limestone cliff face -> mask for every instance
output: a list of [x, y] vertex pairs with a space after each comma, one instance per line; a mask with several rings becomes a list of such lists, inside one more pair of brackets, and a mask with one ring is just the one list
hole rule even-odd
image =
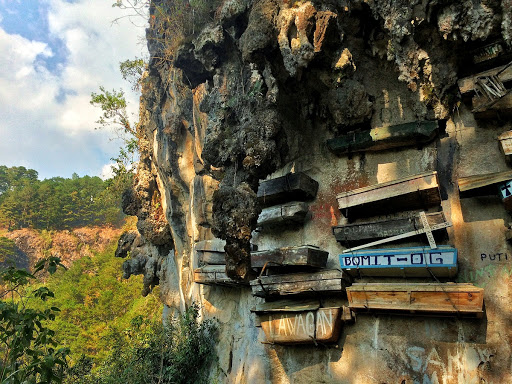
[[[166, 34], [152, 22], [148, 35], [151, 60], [144, 82], [140, 111], [141, 159], [133, 190], [124, 194], [124, 212], [138, 217], [138, 237], [127, 234], [126, 247], [132, 246], [132, 259], [125, 264], [125, 275], [144, 273], [145, 292], [160, 283], [162, 300], [170, 313], [194, 301], [201, 301], [204, 316], [220, 319], [219, 364], [212, 376], [225, 383], [501, 383], [510, 382], [511, 331], [510, 320], [512, 255], [499, 260], [481, 256], [511, 253], [505, 238], [505, 225], [510, 219], [498, 199], [458, 199], [457, 177], [508, 170], [495, 137], [512, 126], [508, 120], [477, 120], [461, 99], [456, 80], [478, 71], [471, 61], [473, 49], [499, 39], [506, 48], [512, 39], [510, 0], [454, 1], [336, 1], [226, 0], [219, 5], [212, 22], [177, 48], [171, 60], [162, 60]], [[233, 279], [244, 283], [255, 276], [250, 264], [250, 242], [264, 249], [313, 243], [329, 252], [328, 267], [339, 267], [337, 256], [343, 249], [332, 236], [331, 226], [341, 220], [335, 195], [352, 189], [437, 169], [443, 197], [442, 208], [453, 225], [445, 242], [459, 248], [459, 281], [485, 285], [486, 314], [483, 320], [361, 315], [355, 324], [345, 327], [337, 346], [286, 347], [263, 344], [265, 338], [249, 309], [261, 300], [252, 296], [249, 288], [206, 287], [194, 283], [193, 271], [198, 265], [194, 244], [217, 237], [226, 241], [226, 273]], [[306, 223], [298, 228], [279, 228], [269, 233], [255, 231], [261, 208], [256, 197], [260, 181], [300, 170], [320, 183], [316, 199], [310, 203]], [[336, 156], [327, 149], [326, 140], [347, 133], [425, 120], [446, 120], [446, 130], [424, 146], [406, 145], [392, 150]], [[346, 298], [329, 299], [345, 305]]]

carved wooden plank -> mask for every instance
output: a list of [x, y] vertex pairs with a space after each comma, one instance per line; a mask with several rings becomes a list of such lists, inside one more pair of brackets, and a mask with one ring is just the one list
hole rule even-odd
[[376, 311], [402, 311], [411, 312], [461, 315], [468, 314], [480, 315], [483, 311], [483, 289], [476, 287], [471, 284], [439, 283], [356, 283], [346, 289], [350, 308], [355, 310]]
[[225, 265], [225, 250], [224, 252], [225, 241], [220, 239], [213, 239], [197, 242], [194, 246], [195, 250], [198, 254], [200, 263], [203, 263], [217, 265]]
[[498, 140], [500, 141], [500, 146], [502, 151], [505, 156], [509, 156], [512, 155], [512, 129], [511, 131], [507, 131], [498, 136]]
[[440, 246], [436, 249], [432, 249], [424, 247], [396, 248], [376, 249], [340, 254], [339, 257], [342, 270], [348, 274], [355, 277], [374, 276], [426, 277], [431, 277], [433, 273], [437, 277], [454, 277], [457, 273], [457, 249], [447, 246]]
[[284, 203], [292, 201], [306, 201], [315, 198], [318, 190], [318, 183], [303, 172], [296, 173], [290, 173], [284, 176], [269, 180], [264, 181], [260, 183], [257, 194], [259, 202], [265, 207]]
[[282, 266], [303, 266], [321, 268], [325, 267], [328, 256], [328, 252], [322, 251], [317, 247], [309, 245], [303, 245], [305, 246], [290, 247], [286, 247], [256, 252], [251, 252], [251, 267], [256, 268], [263, 268], [266, 263], [269, 267]]
[[[198, 259], [200, 263], [204, 264], [217, 265], [225, 265], [225, 250], [224, 252], [225, 241], [217, 238], [210, 240], [206, 240], [195, 243], [194, 248], [198, 255]], [[251, 251], [257, 251], [258, 247], [254, 244], [251, 244]]]
[[264, 314], [260, 316], [261, 325], [268, 342], [279, 344], [304, 344], [329, 343], [338, 341], [342, 323], [340, 314], [341, 310], [340, 306], [331, 308], [322, 308], [312, 311], [286, 312], [277, 312]]
[[501, 172], [477, 175], [459, 178], [458, 183], [459, 190], [462, 197], [489, 195], [497, 194], [499, 190], [498, 185], [507, 181], [512, 180], [512, 171], [504, 171], [506, 172]]
[[361, 188], [339, 194], [337, 197], [339, 208], [344, 216], [363, 215], [372, 216], [384, 213], [419, 208], [424, 208], [440, 205], [441, 201], [437, 176], [437, 172], [434, 171], [391, 181]]
[[468, 93], [474, 91], [477, 87], [477, 82], [478, 78], [494, 76], [498, 75], [500, 82], [506, 82], [512, 80], [512, 66], [503, 65], [489, 70], [484, 71], [479, 73], [459, 80], [458, 84], [461, 94]]
[[299, 301], [293, 300], [279, 300], [275, 301], [266, 302], [258, 304], [253, 308], [252, 307], [251, 312], [258, 314], [270, 313], [277, 312], [293, 312], [310, 311], [314, 311], [320, 308], [320, 300], [303, 300]]
[[237, 286], [245, 285], [245, 284], [231, 279], [226, 275], [225, 269], [225, 265], [208, 265], [194, 270], [194, 281], [199, 284], [212, 285]]
[[258, 218], [258, 226], [259, 230], [282, 228], [284, 228], [289, 225], [304, 223], [308, 210], [308, 204], [304, 202], [295, 202], [266, 208], [264, 208]]
[[476, 96], [472, 98], [472, 112], [476, 114], [476, 117], [481, 118], [491, 117], [497, 113], [494, 112], [499, 111], [503, 114], [504, 113], [509, 113], [512, 109], [512, 95], [511, 90], [508, 90], [508, 93], [502, 97], [498, 99], [491, 101], [485, 96]]
[[346, 284], [342, 271], [337, 270], [325, 270], [320, 272], [308, 273], [283, 274], [279, 275], [263, 276], [255, 280], [251, 281], [252, 295], [262, 297], [274, 297], [294, 295], [305, 295], [317, 293], [340, 293], [344, 291]]
[[[423, 227], [419, 216], [411, 217], [395, 218], [378, 221], [371, 221], [353, 224], [349, 224], [341, 226], [336, 226], [332, 228], [336, 240], [345, 246], [350, 246], [372, 239], [379, 239], [399, 235], [403, 233], [410, 232]], [[430, 227], [446, 222], [443, 212], [426, 214], [427, 219]]]
[[343, 253], [347, 253], [359, 250], [361, 249], [373, 247], [379, 245], [412, 237], [422, 234], [425, 234], [431, 248], [433, 249], [437, 248], [437, 246], [434, 238], [432, 232], [440, 229], [444, 229], [451, 226], [451, 223], [446, 222], [430, 226], [427, 219], [426, 214], [422, 211], [419, 215], [420, 219], [422, 222], [422, 228], [417, 229], [412, 231], [393, 236], [378, 240], [358, 246], [343, 250]]
[[384, 150], [397, 147], [409, 146], [428, 143], [437, 135], [439, 126], [438, 121], [418, 121], [391, 126], [374, 128], [368, 131], [357, 131], [348, 133], [334, 138], [327, 141], [327, 146], [331, 152], [337, 155], [341, 155], [354, 152], [367, 151], [375, 151]]

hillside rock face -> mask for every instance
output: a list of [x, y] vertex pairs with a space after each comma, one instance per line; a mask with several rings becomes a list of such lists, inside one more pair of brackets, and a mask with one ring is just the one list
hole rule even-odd
[[[133, 189], [124, 195], [125, 213], [138, 216], [138, 234], [127, 235], [120, 247], [120, 257], [131, 253], [123, 274], [144, 273], [144, 294], [159, 283], [167, 314], [181, 310], [194, 301], [201, 302], [203, 316], [219, 319], [218, 364], [210, 375], [221, 383], [512, 383], [510, 368], [511, 353], [512, 253], [505, 234], [510, 217], [497, 196], [460, 198], [456, 182], [461, 177], [509, 170], [496, 136], [512, 128], [511, 120], [500, 115], [477, 120], [468, 103], [462, 102], [457, 80], [504, 63], [490, 60], [479, 67], [472, 62], [474, 50], [499, 40], [506, 52], [512, 39], [510, 0], [419, 1], [385, 0], [343, 1], [225, 0], [212, 15], [212, 21], [168, 55], [163, 54], [169, 34], [155, 18], [147, 32], [151, 59], [144, 81], [140, 112], [140, 165]], [[345, 324], [338, 342], [330, 345], [285, 346], [268, 344], [251, 308], [264, 301], [253, 296], [246, 284], [260, 272], [251, 268], [251, 243], [263, 249], [311, 244], [329, 252], [327, 268], [339, 268], [338, 256], [345, 248], [333, 237], [331, 226], [344, 223], [335, 197], [342, 192], [430, 171], [438, 171], [443, 212], [452, 225], [442, 243], [458, 248], [458, 282], [469, 282], [485, 289], [485, 312], [482, 318], [403, 316], [359, 313], [355, 324]], [[256, 231], [262, 207], [257, 195], [260, 182], [290, 173], [304, 172], [320, 184], [316, 198], [310, 202], [305, 223], [298, 227], [279, 227], [272, 231]], [[395, 149], [334, 155], [325, 142], [350, 132], [381, 132], [373, 140], [391, 135], [389, 127], [427, 120], [440, 120], [447, 127], [428, 143], [405, 142]], [[207, 286], [194, 283], [194, 269], [201, 265], [194, 244], [216, 238], [225, 240], [226, 273], [239, 287]], [[346, 295], [315, 297], [325, 307], [347, 305]], [[356, 279], [360, 281], [406, 282], [405, 277]], [[397, 247], [426, 245], [421, 241], [387, 245]], [[428, 278], [409, 280], [415, 282], [437, 282]]]
[[120, 236], [122, 230], [110, 227], [83, 227], [70, 230], [48, 231], [39, 231], [27, 228], [7, 232], [4, 236], [14, 241], [19, 261], [18, 266], [30, 269], [43, 257], [53, 256], [61, 258], [61, 262], [68, 267], [75, 261], [83, 257], [91, 257], [96, 252], [102, 252], [111, 244], [112, 240]]

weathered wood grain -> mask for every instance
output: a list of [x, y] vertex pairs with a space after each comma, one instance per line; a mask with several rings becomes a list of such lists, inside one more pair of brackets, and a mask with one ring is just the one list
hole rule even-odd
[[[394, 218], [386, 220], [376, 221], [371, 221], [332, 227], [333, 234], [338, 242], [347, 247], [366, 241], [373, 239], [380, 239], [413, 231], [422, 227], [421, 221], [418, 215], [414, 217], [410, 217]], [[430, 226], [446, 222], [443, 212], [437, 212], [426, 214], [427, 219]]]
[[477, 118], [484, 118], [493, 116], [496, 113], [489, 113], [498, 111], [508, 113], [512, 110], [512, 93], [508, 93], [508, 94], [499, 99], [491, 102], [487, 97], [483, 96], [474, 96], [472, 99], [472, 111]]
[[208, 265], [194, 270], [194, 281], [199, 284], [211, 285], [234, 286], [240, 286], [245, 284], [231, 279], [226, 275], [225, 269], [225, 265]]
[[333, 294], [340, 293], [344, 291], [346, 284], [345, 278], [342, 272], [338, 270], [325, 270], [320, 272], [310, 273], [301, 273], [264, 276], [251, 281], [252, 295], [260, 297], [276, 297], [283, 296], [317, 294], [315, 293]]
[[498, 136], [498, 140], [500, 141], [500, 147], [502, 151], [502, 152], [505, 156], [509, 156], [512, 155], [512, 129], [511, 131], [507, 131]]
[[477, 315], [483, 313], [483, 289], [476, 287], [471, 284], [439, 283], [356, 283], [346, 289], [350, 308], [355, 310], [378, 311], [402, 311], [426, 313], [437, 313], [458, 315], [471, 314]]
[[211, 264], [216, 265], [221, 265], [225, 264], [225, 250], [224, 252], [225, 241], [220, 239], [213, 239], [211, 240], [206, 240], [195, 243], [194, 248], [198, 255], [199, 261], [201, 263]]
[[485, 77], [494, 76], [499, 73], [500, 73], [498, 77], [501, 82], [506, 82], [512, 80], [512, 66], [508, 66], [505, 70], [503, 70], [507, 65], [503, 65], [492, 69], [481, 72], [477, 74], [460, 79], [458, 82], [459, 89], [462, 94], [468, 93], [474, 91], [477, 86], [477, 79], [480, 77]]
[[457, 258], [458, 254], [457, 249], [447, 246], [440, 246], [434, 250], [427, 247], [411, 247], [397, 248], [375, 249], [339, 254], [341, 269], [352, 277], [377, 276], [402, 277], [431, 277], [433, 273], [437, 277], [454, 277], [457, 273]]
[[[210, 240], [206, 240], [195, 243], [194, 248], [197, 254], [199, 263], [201, 264], [218, 265], [225, 265], [225, 254], [224, 247], [226, 243], [225, 241], [217, 238]], [[254, 244], [251, 244], [251, 251], [257, 251], [258, 247]]]
[[300, 224], [304, 223], [308, 210], [308, 204], [304, 202], [294, 202], [281, 205], [264, 208], [258, 218], [258, 230], [261, 231], [269, 230], [284, 229], [289, 225]]
[[462, 177], [458, 179], [458, 185], [461, 197], [465, 197], [489, 195], [495, 195], [499, 193], [498, 184], [511, 180], [512, 180], [512, 171], [504, 171], [506, 172], [501, 172]]
[[349, 153], [365, 151], [376, 151], [389, 149], [399, 147], [410, 146], [428, 143], [436, 137], [439, 127], [438, 121], [417, 121], [391, 126], [374, 128], [368, 131], [360, 131], [350, 132], [334, 138], [327, 141], [327, 146], [330, 151], [337, 155], [343, 155]]
[[437, 176], [437, 172], [434, 171], [387, 182], [369, 186], [346, 192], [337, 195], [337, 199], [339, 207], [343, 215], [347, 217], [359, 215], [362, 216], [373, 216], [389, 212], [400, 211], [418, 208], [426, 208], [440, 205], [441, 201]]
[[267, 342], [278, 344], [305, 344], [328, 343], [336, 342], [338, 340], [342, 325], [340, 313], [341, 307], [334, 307], [332, 308], [320, 308], [315, 310], [292, 312], [282, 312], [267, 313], [260, 316], [261, 326], [266, 336]]
[[328, 252], [321, 250], [317, 247], [309, 245], [303, 245], [305, 246], [290, 247], [286, 247], [256, 252], [251, 252], [251, 268], [263, 268], [266, 263], [269, 267], [282, 266], [302, 266], [318, 268], [322, 268], [326, 266], [328, 256]]
[[318, 183], [303, 172], [298, 172], [296, 173], [290, 173], [284, 176], [261, 182], [259, 186], [257, 195], [260, 203], [263, 207], [267, 207], [292, 201], [307, 201], [315, 198], [318, 190]]

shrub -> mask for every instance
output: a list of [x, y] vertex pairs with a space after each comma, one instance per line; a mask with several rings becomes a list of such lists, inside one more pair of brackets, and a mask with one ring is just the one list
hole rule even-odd
[[[55, 320], [55, 316], [59, 309], [55, 307], [47, 308], [43, 310], [29, 308], [28, 305], [31, 300], [40, 300], [45, 301], [49, 297], [54, 297], [53, 292], [43, 285], [27, 294], [25, 289], [29, 283], [35, 279], [34, 275], [10, 265], [9, 267], [0, 269], [0, 283], [5, 285], [5, 289], [0, 293], [0, 382], [4, 384], [61, 383], [67, 364], [66, 360], [69, 353], [68, 348], [56, 348], [55, 332], [47, 325]], [[35, 267], [35, 272], [39, 272], [47, 267], [49, 274], [54, 273], [58, 266], [62, 266], [59, 258], [51, 257], [39, 262]]]
[[216, 331], [216, 326], [212, 319], [200, 322], [198, 318], [199, 310], [197, 304], [193, 304], [181, 317], [171, 319], [164, 325], [160, 323], [151, 323], [144, 320], [139, 316], [132, 320], [131, 328], [111, 335], [112, 348], [108, 357], [99, 367], [91, 371], [90, 359], [84, 358], [80, 359], [69, 371], [67, 383], [82, 384], [172, 384], [196, 384], [207, 383], [209, 369], [215, 357], [214, 352], [214, 335]]

